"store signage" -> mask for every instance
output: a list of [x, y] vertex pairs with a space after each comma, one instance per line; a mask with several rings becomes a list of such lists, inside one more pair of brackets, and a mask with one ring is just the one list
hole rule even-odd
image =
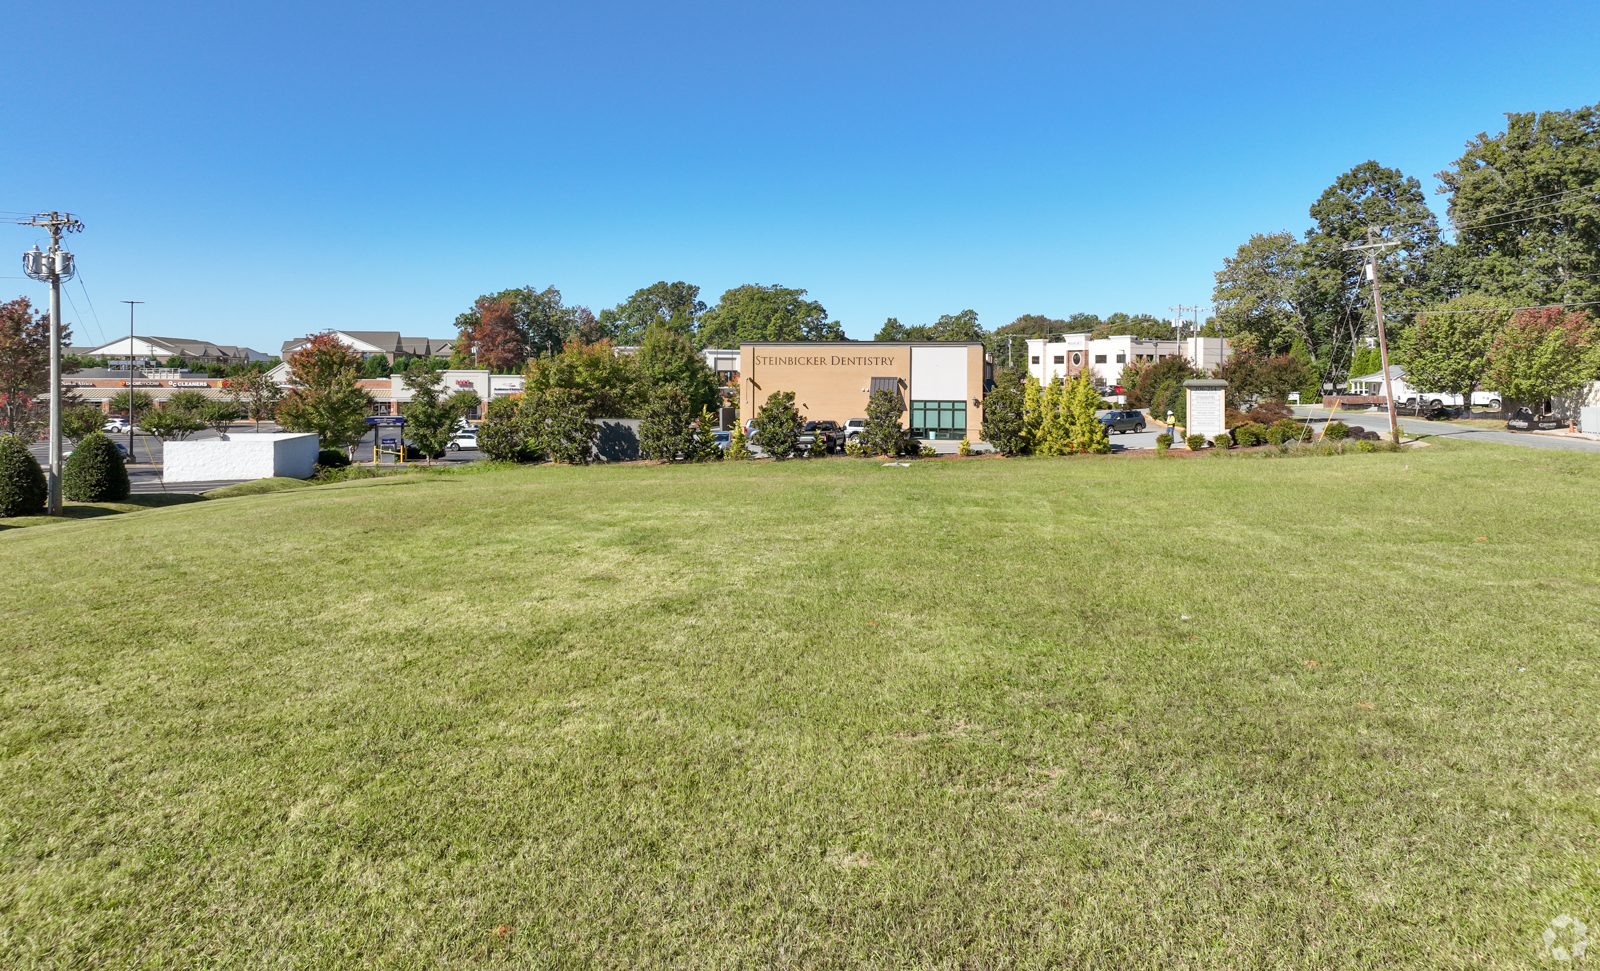
[[176, 380], [169, 382], [172, 387], [195, 387], [204, 388], [210, 386], [208, 381], [202, 380]]
[[68, 387], [96, 387], [95, 383], [91, 380], [63, 380], [62, 385]]
[[474, 383], [470, 380], [465, 380], [457, 379], [454, 384], [458, 387], [464, 387], [468, 388], [473, 387]]
[[[132, 382], [133, 387], [162, 387], [161, 381], [152, 380], [141, 380]], [[126, 387], [129, 386], [129, 382], [123, 381], [120, 386]]]
[[754, 361], [757, 366], [802, 366], [806, 367], [871, 366], [895, 366], [897, 359], [891, 356], [804, 355], [803, 355], [785, 356], [755, 356]]
[[366, 424], [378, 426], [402, 426], [406, 423], [404, 416], [370, 416], [365, 419]]

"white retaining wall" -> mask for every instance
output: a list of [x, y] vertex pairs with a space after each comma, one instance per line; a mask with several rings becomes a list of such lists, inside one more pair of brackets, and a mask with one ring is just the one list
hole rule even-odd
[[234, 479], [254, 479], [272, 477], [309, 478], [313, 473], [319, 449], [317, 435], [308, 433], [273, 433], [269, 434], [234, 434], [224, 438], [193, 441], [174, 441], [164, 444], [163, 482], [200, 482]]

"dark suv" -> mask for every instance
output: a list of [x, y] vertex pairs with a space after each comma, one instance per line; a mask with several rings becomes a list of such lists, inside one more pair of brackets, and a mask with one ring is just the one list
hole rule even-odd
[[841, 431], [836, 422], [829, 420], [807, 421], [798, 440], [798, 450], [802, 452], [809, 451], [818, 434], [822, 436], [824, 445], [828, 453], [833, 453], [839, 448], [841, 440]]
[[1145, 431], [1146, 421], [1142, 412], [1135, 410], [1111, 411], [1100, 417], [1100, 421], [1106, 426], [1108, 432], [1117, 432], [1121, 433]]

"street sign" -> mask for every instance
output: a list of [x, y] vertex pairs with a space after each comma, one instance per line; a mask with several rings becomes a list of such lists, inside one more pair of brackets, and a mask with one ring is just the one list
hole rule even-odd
[[404, 416], [370, 416], [365, 419], [367, 424], [377, 426], [402, 426], [406, 423]]

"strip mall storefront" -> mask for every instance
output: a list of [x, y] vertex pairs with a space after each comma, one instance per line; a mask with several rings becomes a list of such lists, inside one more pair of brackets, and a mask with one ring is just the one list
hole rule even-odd
[[982, 425], [982, 402], [993, 371], [981, 342], [816, 342], [774, 343], [760, 342], [740, 345], [740, 422], [751, 421], [770, 395], [781, 390], [795, 392], [797, 409], [809, 420], [833, 420], [839, 423], [866, 416], [869, 395], [880, 388], [895, 391], [905, 408], [901, 423], [916, 437], [931, 440], [977, 439]]

